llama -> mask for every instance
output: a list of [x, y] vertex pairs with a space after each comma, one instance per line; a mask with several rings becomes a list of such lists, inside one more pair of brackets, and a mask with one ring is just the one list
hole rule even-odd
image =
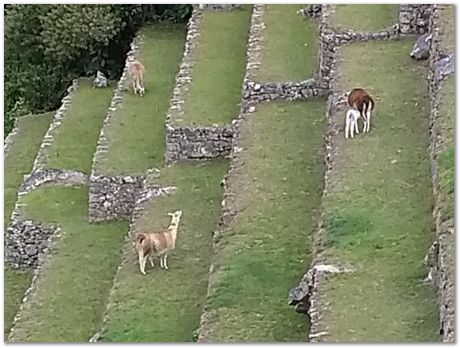
[[135, 95], [139, 90], [139, 95], [142, 96], [145, 94], [144, 79], [145, 69], [142, 63], [141, 64], [138, 60], [134, 60], [129, 66], [128, 69], [128, 74], [131, 81], [134, 93]]
[[167, 229], [158, 232], [142, 233], [137, 233], [134, 245], [137, 251], [138, 251], [139, 263], [141, 273], [145, 275], [145, 266], [148, 257], [152, 267], [154, 267], [153, 256], [160, 256], [160, 267], [168, 270], [167, 262], [167, 258], [170, 251], [174, 249], [177, 237], [178, 226], [183, 211], [175, 211], [177, 212], [167, 214], [172, 217], [171, 222]]
[[347, 111], [346, 118], [345, 134], [345, 138], [348, 139], [349, 132], [352, 139], [354, 136], [354, 130], [359, 135], [358, 122], [360, 115], [359, 111], [352, 108]]
[[374, 108], [375, 104], [372, 98], [364, 89], [360, 88], [355, 88], [339, 99], [338, 104], [342, 104], [346, 103], [350, 107], [358, 111], [359, 111], [359, 117], [362, 117], [364, 126], [363, 129], [363, 133], [368, 132], [370, 128], [371, 113]]

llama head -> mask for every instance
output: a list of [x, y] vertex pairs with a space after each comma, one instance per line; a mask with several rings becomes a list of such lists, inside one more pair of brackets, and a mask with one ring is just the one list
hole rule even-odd
[[168, 215], [172, 217], [172, 223], [178, 223], [178, 222], [180, 219], [182, 215], [182, 211], [180, 210], [179, 210], [172, 213], [168, 213]]
[[349, 91], [339, 96], [336, 103], [337, 106], [348, 105], [348, 96], [350, 92]]

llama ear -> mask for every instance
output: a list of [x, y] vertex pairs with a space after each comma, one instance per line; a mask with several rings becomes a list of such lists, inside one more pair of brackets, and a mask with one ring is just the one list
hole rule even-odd
[[174, 214], [172, 213], [166, 213], [170, 216], [174, 216]]

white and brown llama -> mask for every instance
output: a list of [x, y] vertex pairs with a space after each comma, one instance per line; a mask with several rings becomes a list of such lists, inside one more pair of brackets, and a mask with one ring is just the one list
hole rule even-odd
[[182, 215], [182, 211], [177, 211], [173, 213], [168, 213], [172, 218], [169, 226], [164, 230], [156, 232], [140, 233], [137, 234], [134, 242], [135, 247], [138, 252], [140, 272], [145, 275], [145, 266], [148, 258], [152, 267], [154, 267], [153, 257], [156, 256], [160, 258], [160, 267], [168, 270], [167, 259], [169, 252], [175, 248], [176, 241], [179, 222]]
[[363, 133], [369, 132], [370, 128], [371, 114], [374, 108], [375, 104], [373, 98], [364, 89], [360, 88], [354, 88], [354, 89], [346, 93], [345, 96], [340, 97], [337, 105], [347, 104], [351, 109], [347, 110], [346, 118], [345, 137], [348, 138], [348, 133], [351, 132], [351, 137], [353, 137], [353, 131], [354, 129], [358, 135], [359, 133], [359, 129], [357, 125], [358, 119], [362, 117], [363, 121]]

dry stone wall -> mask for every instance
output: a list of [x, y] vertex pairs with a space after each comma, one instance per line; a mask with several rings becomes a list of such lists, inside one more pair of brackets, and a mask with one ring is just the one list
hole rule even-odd
[[401, 4], [399, 11], [399, 18], [400, 32], [403, 34], [423, 34], [428, 32], [429, 20], [431, 15], [432, 5], [428, 4]]
[[433, 213], [436, 223], [436, 239], [427, 257], [428, 265], [431, 269], [433, 279], [437, 288], [440, 325], [440, 332], [443, 342], [455, 342], [455, 318], [454, 314], [455, 306], [455, 272], [454, 267], [455, 263], [454, 256], [454, 219], [445, 217], [442, 212], [441, 206], [442, 204], [439, 189], [438, 171], [437, 158], [441, 151], [446, 150], [443, 146], [443, 140], [439, 133], [439, 118], [444, 116], [438, 113], [440, 98], [440, 94], [443, 87], [443, 76], [437, 72], [437, 62], [444, 57], [452, 53], [444, 51], [442, 43], [444, 39], [443, 34], [440, 30], [442, 19], [444, 15], [445, 5], [433, 5], [432, 16], [430, 22], [430, 31], [433, 35], [430, 56], [430, 89], [431, 111], [430, 115], [431, 125], [431, 166], [433, 190], [435, 203]]
[[89, 208], [89, 220], [92, 222], [123, 219], [129, 219], [132, 213], [138, 191], [142, 186], [144, 175], [108, 175], [100, 168], [100, 164], [105, 158], [109, 149], [108, 133], [109, 133], [113, 117], [122, 103], [123, 97], [128, 85], [128, 67], [137, 58], [142, 41], [142, 37], [136, 36], [131, 44], [131, 48], [127, 55], [125, 66], [121, 77], [116, 88], [99, 136], [95, 154], [93, 158], [92, 171], [90, 177]]

